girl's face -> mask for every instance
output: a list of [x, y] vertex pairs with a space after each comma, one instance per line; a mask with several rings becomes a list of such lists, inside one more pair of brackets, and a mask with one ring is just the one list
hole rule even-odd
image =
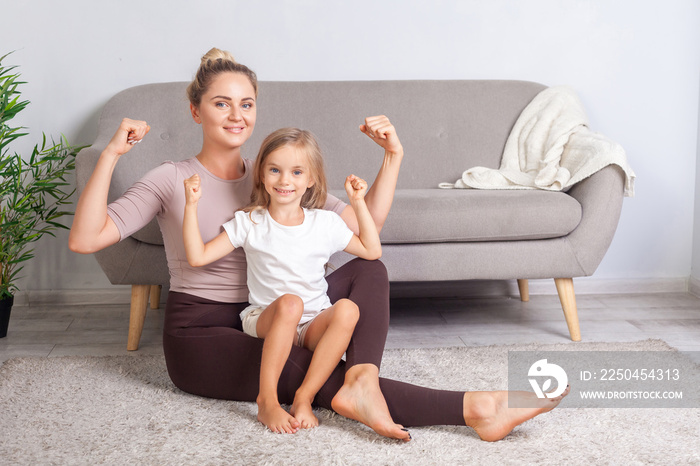
[[254, 88], [246, 76], [240, 73], [226, 72], [216, 76], [203, 96], [198, 107], [190, 105], [192, 115], [194, 120], [202, 126], [205, 142], [226, 149], [240, 148], [252, 134], [256, 120], [256, 105]]
[[278, 205], [301, 204], [301, 200], [306, 190], [314, 185], [314, 181], [311, 175], [308, 157], [305, 151], [295, 146], [281, 146], [268, 155], [263, 165], [262, 176], [262, 181], [269, 196], [271, 205]]

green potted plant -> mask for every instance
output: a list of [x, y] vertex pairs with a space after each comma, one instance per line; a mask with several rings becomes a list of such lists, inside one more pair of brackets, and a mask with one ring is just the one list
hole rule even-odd
[[44, 134], [42, 144], [35, 145], [29, 157], [25, 158], [15, 152], [10, 152], [9, 144], [19, 138], [27, 135], [23, 127], [12, 127], [9, 122], [28, 105], [29, 101], [20, 100], [19, 86], [24, 83], [18, 80], [19, 74], [14, 73], [15, 66], [5, 67], [2, 62], [9, 54], [0, 57], [0, 338], [6, 336], [14, 295], [18, 290], [17, 281], [26, 261], [34, 257], [31, 245], [45, 234], [54, 236], [53, 231], [59, 228], [69, 228], [58, 222], [60, 217], [73, 214], [64, 209], [74, 191], [66, 180], [66, 176], [74, 170], [76, 153], [83, 147], [71, 147], [63, 136], [58, 142], [48, 140]]

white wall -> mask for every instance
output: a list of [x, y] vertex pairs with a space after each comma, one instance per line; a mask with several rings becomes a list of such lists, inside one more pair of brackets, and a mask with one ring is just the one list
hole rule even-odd
[[[695, 0], [553, 0], [354, 1], [300, 0], [256, 2], [233, 0], [200, 0], [195, 8], [194, 2], [126, 0], [115, 2], [35, 0], [4, 5], [0, 52], [17, 50], [5, 63], [19, 64], [25, 81], [24, 96], [32, 101], [22, 121], [37, 139], [41, 132], [66, 135], [74, 143], [90, 143], [95, 133], [97, 115], [106, 101], [122, 88], [149, 82], [190, 80], [201, 55], [212, 46], [228, 49], [257, 72], [261, 80], [422, 79], [525, 79], [550, 85], [567, 84], [577, 89], [589, 113], [592, 128], [623, 144], [638, 178], [635, 198], [625, 200], [618, 233], [595, 278], [612, 280], [683, 279], [690, 277], [694, 237], [700, 250], [700, 232], [694, 232], [700, 68], [700, 3]], [[40, 257], [28, 265], [24, 290], [101, 288], [110, 286], [92, 257], [77, 256], [66, 249], [66, 234], [39, 244]], [[700, 270], [700, 251], [693, 264]]]

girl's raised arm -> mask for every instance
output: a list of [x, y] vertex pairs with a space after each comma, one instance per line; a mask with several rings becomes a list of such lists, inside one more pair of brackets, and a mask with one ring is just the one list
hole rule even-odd
[[215, 261], [223, 257], [234, 250], [234, 248], [226, 232], [221, 233], [206, 244], [202, 240], [197, 217], [197, 206], [198, 202], [201, 197], [201, 184], [199, 176], [196, 174], [184, 181], [186, 202], [185, 207], [183, 223], [183, 238], [187, 259], [189, 264], [194, 267], [199, 267]]
[[354, 175], [346, 177], [345, 188], [356, 216], [358, 223], [359, 235], [354, 235], [345, 250], [347, 252], [367, 260], [375, 260], [380, 258], [382, 254], [382, 249], [378, 231], [364, 199], [367, 188], [367, 184], [365, 180], [359, 178]]
[[120, 233], [113, 221], [107, 214], [108, 193], [114, 168], [120, 157], [125, 154], [150, 131], [150, 126], [145, 122], [125, 118], [107, 146], [101, 154], [96, 166], [78, 201], [69, 237], [69, 248], [75, 252], [87, 254], [95, 252], [120, 241]]

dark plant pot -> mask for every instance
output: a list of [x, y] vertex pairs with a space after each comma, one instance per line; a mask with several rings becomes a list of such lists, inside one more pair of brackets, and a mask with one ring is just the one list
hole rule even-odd
[[14, 297], [8, 297], [0, 300], [0, 338], [6, 337], [9, 324], [11, 310], [13, 305]]

